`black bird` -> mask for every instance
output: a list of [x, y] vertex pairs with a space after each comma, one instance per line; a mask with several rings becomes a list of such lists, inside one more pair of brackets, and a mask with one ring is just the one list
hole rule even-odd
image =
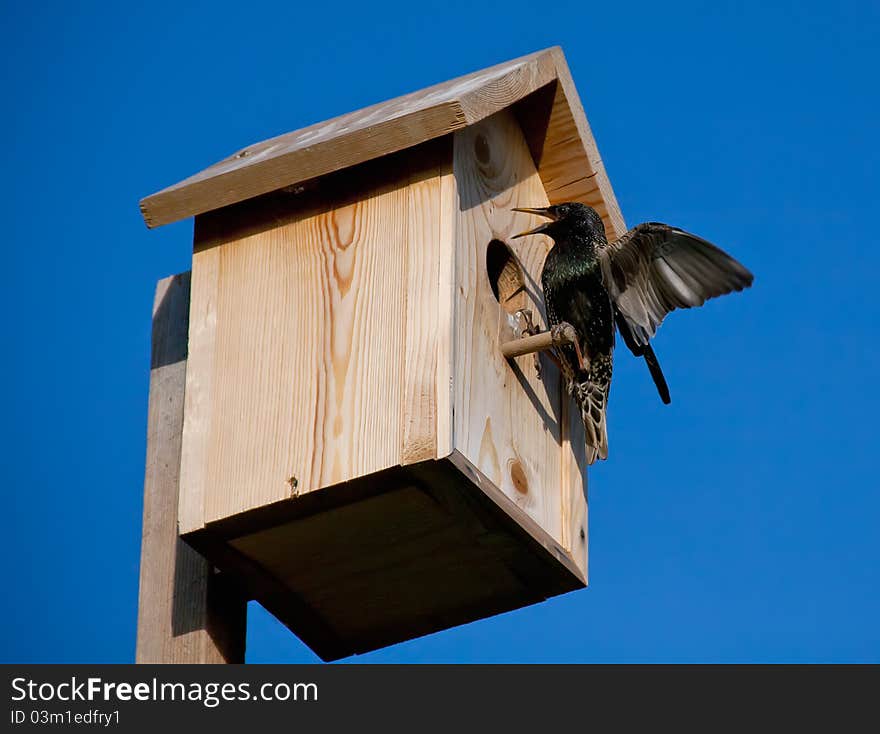
[[602, 219], [593, 208], [579, 203], [565, 203], [543, 208], [519, 208], [514, 210], [542, 216], [551, 220], [518, 236], [545, 234], [555, 242], [545, 261], [541, 276], [548, 326], [552, 327], [562, 321], [570, 322], [579, 336], [579, 350], [569, 346], [559, 350], [559, 358], [569, 391], [580, 407], [585, 427], [588, 463], [608, 457], [606, 411], [612, 373], [615, 325], [632, 353], [645, 359], [664, 404], [670, 402], [668, 387], [650, 341], [665, 316], [674, 309], [700, 306], [708, 299], [751, 286], [754, 277], [743, 265], [709, 242], [678, 228], [655, 222], [639, 224], [612, 243], [608, 243]]

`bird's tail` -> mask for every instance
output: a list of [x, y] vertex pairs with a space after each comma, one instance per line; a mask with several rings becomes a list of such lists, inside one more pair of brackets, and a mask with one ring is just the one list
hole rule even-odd
[[629, 322], [615, 305], [615, 319], [620, 333], [629, 349], [636, 357], [643, 356], [659, 394], [664, 404], [670, 404], [671, 400], [669, 390], [663, 373], [652, 347], [649, 341], [643, 344], [636, 340]]
[[653, 380], [663, 403], [668, 405], [671, 401], [669, 390], [664, 375], [651, 345], [648, 344], [643, 347], [643, 357], [648, 367]]
[[608, 444], [606, 414], [608, 392], [589, 380], [572, 384], [575, 399], [580, 409], [585, 431], [586, 454], [587, 462], [591, 465], [598, 459], [607, 459], [608, 453]]

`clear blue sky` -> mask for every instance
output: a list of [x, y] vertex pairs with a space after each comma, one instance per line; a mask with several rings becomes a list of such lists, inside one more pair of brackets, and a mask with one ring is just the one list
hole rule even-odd
[[[877, 227], [880, 3], [875, 2], [565, 3], [266, 3], [2, 3], [0, 18], [3, 94], [1, 207], [3, 235], [2, 490], [0, 657], [3, 661], [131, 661], [134, 652], [152, 296], [156, 279], [190, 268], [191, 220], [148, 232], [140, 218], [137, 201], [250, 143], [548, 46], [563, 46], [627, 222], [659, 219], [697, 232], [733, 252], [757, 274], [753, 290], [668, 319], [655, 343], [673, 392], [673, 405], [662, 406], [642, 365], [619, 351], [611, 403], [611, 459], [591, 471], [591, 587], [543, 604], [363, 656], [363, 661], [880, 661], [880, 501], [877, 471], [880, 245]], [[314, 655], [259, 607], [250, 606], [248, 661], [314, 661]]]

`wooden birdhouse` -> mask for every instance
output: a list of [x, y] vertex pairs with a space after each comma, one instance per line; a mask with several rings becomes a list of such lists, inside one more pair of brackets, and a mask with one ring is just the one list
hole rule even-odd
[[520, 336], [529, 319], [544, 328], [540, 272], [550, 241], [540, 237], [510, 239], [539, 220], [510, 209], [577, 200], [597, 208], [611, 237], [625, 228], [561, 50], [553, 48], [244, 148], [216, 165], [141, 201], [143, 216], [150, 228], [195, 216], [179, 486], [178, 533], [216, 567], [229, 575], [326, 660], [369, 650], [546, 599], [587, 584], [587, 512], [583, 428], [551, 361], [532, 355], [505, 359], [501, 345]]

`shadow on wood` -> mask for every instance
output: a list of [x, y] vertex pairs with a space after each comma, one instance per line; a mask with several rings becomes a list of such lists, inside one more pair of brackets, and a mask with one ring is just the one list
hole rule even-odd
[[145, 482], [136, 660], [140, 663], [244, 662], [245, 641], [246, 600], [220, 576], [206, 560], [179, 538], [177, 524], [178, 492], [187, 344], [190, 285], [190, 272], [162, 280], [157, 286], [153, 318], [149, 409]]

